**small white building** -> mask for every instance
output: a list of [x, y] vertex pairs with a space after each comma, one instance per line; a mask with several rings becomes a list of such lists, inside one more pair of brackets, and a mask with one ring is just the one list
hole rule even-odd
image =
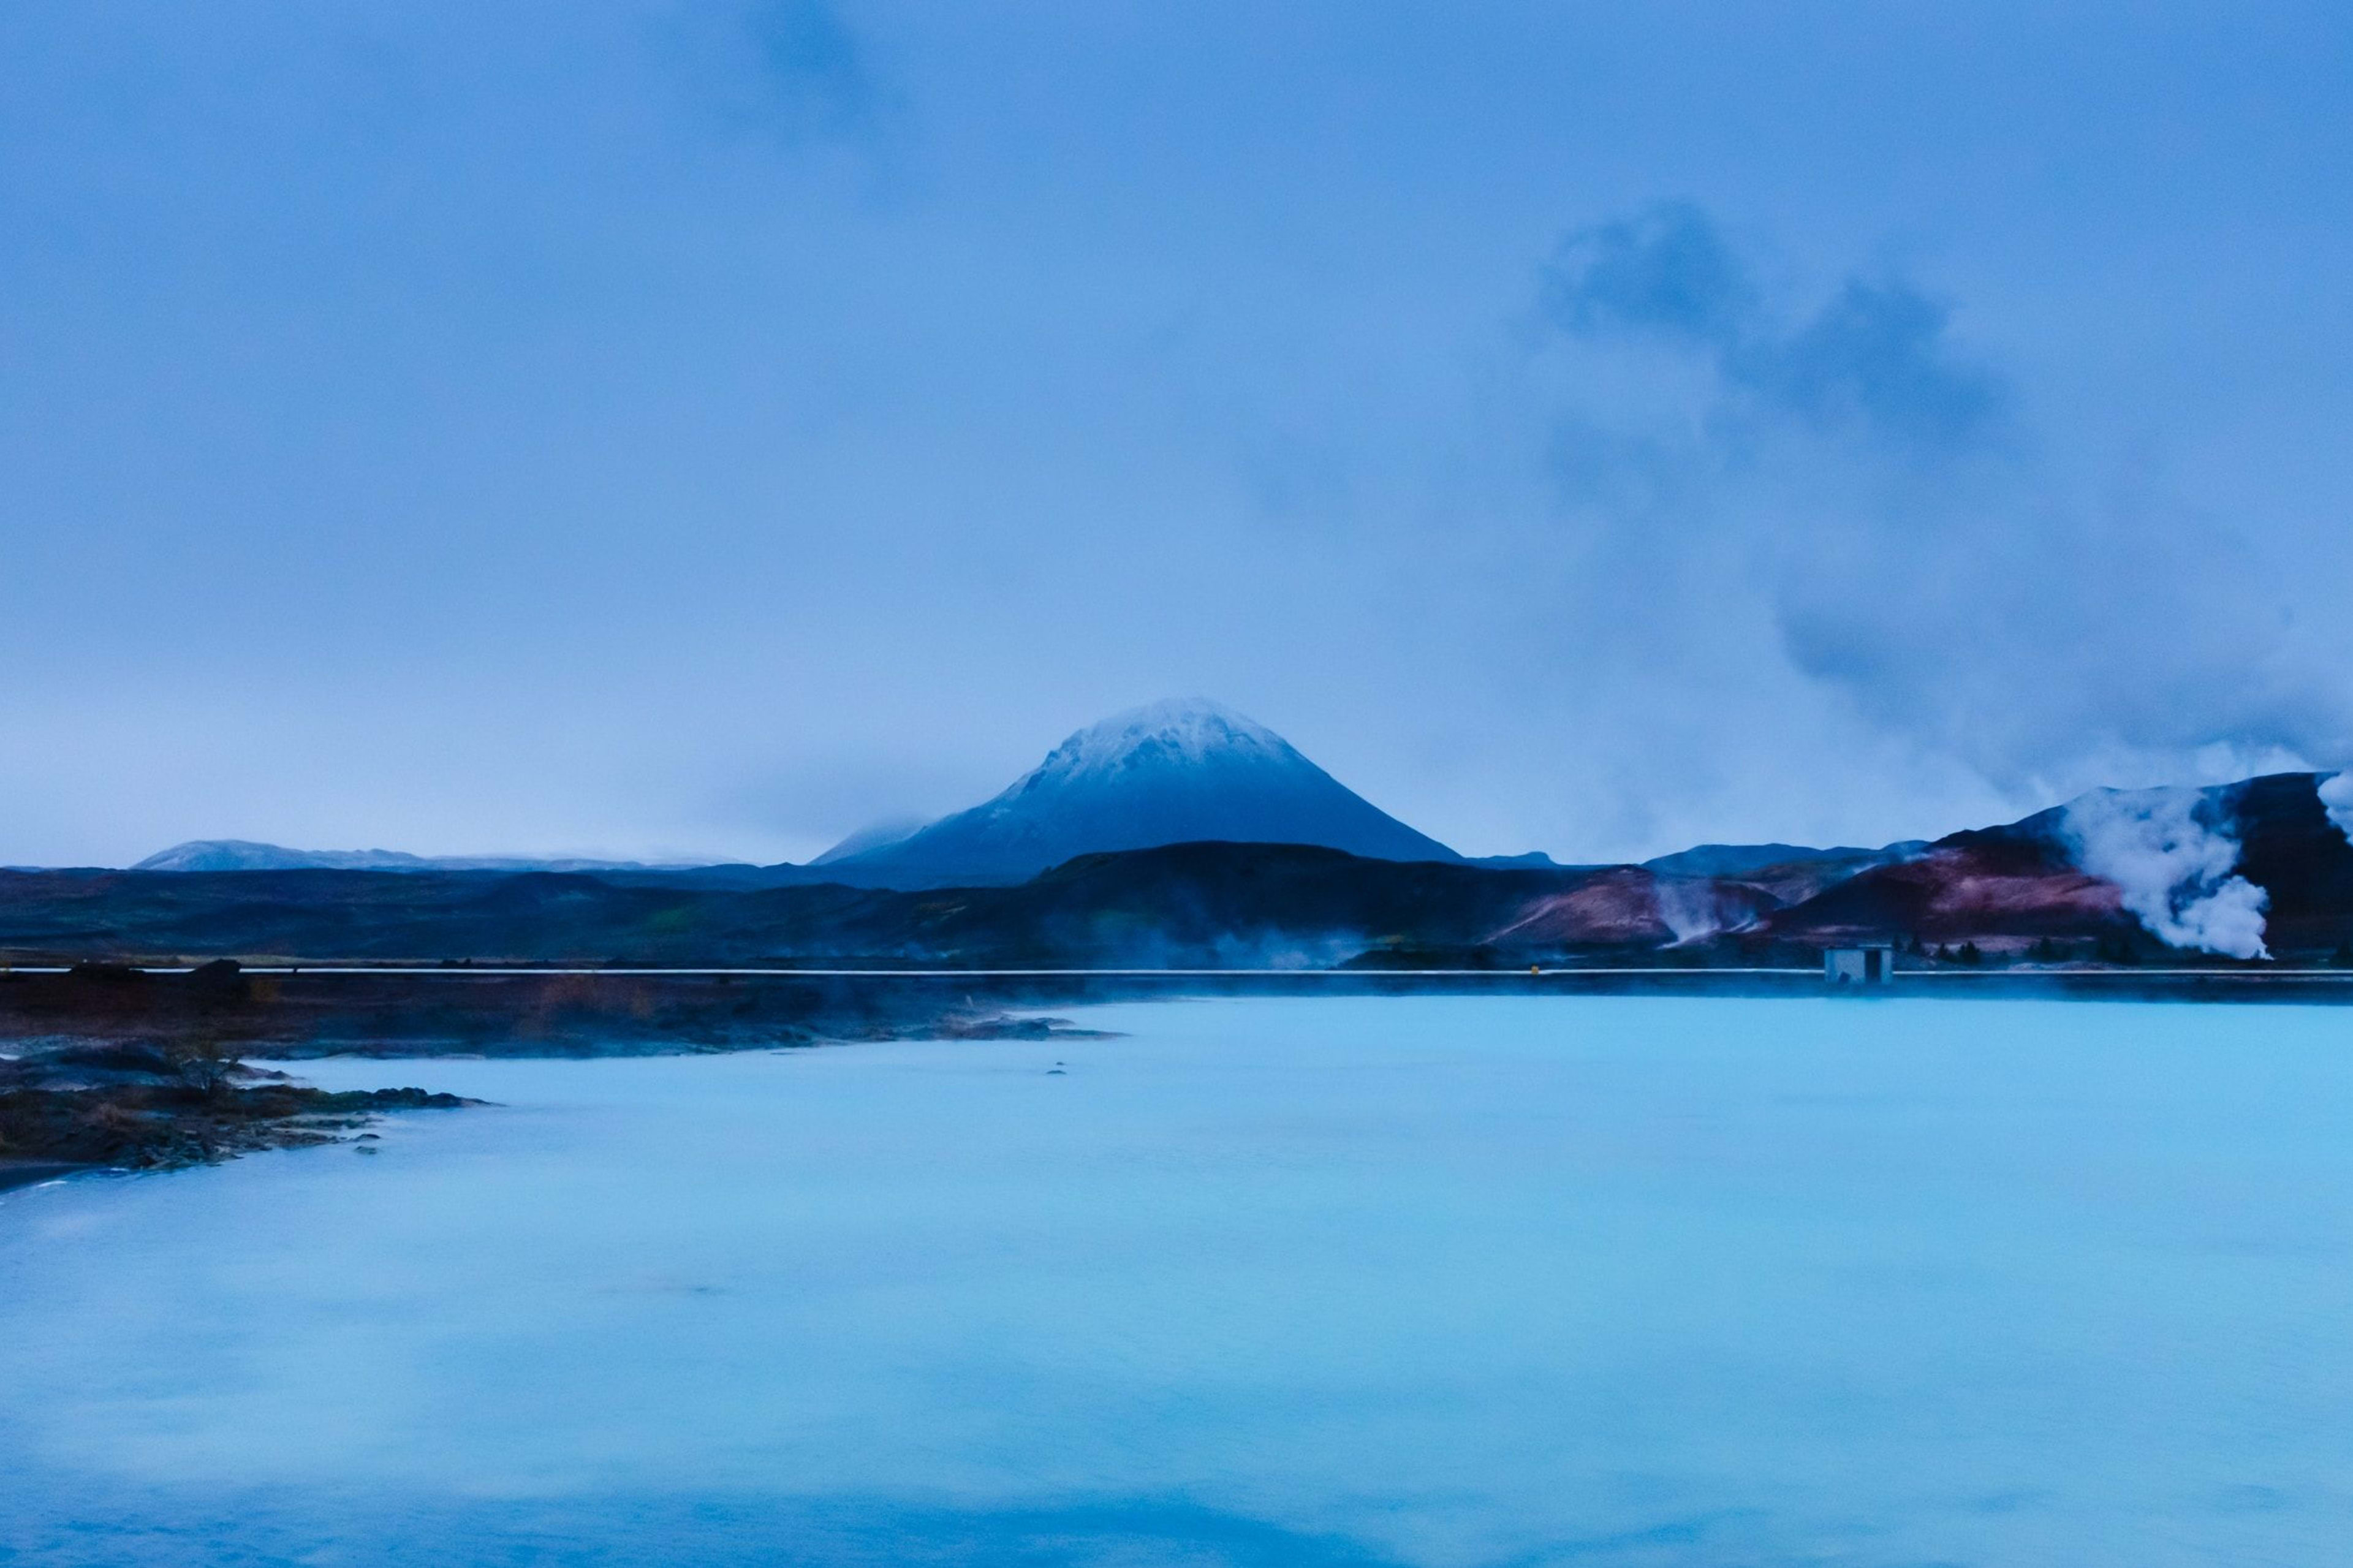
[[1876, 943], [1826, 949], [1824, 952], [1824, 976], [1826, 983], [1835, 985], [1851, 984], [1875, 985], [1888, 984], [1894, 973], [1894, 950], [1891, 943]]

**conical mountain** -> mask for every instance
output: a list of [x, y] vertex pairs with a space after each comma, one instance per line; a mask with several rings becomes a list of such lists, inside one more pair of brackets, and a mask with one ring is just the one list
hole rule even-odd
[[987, 803], [943, 819], [898, 842], [835, 860], [826, 868], [858, 882], [908, 887], [1021, 880], [1080, 855], [1205, 840], [1316, 845], [1390, 860], [1457, 860], [1455, 852], [1386, 814], [1334, 779], [1272, 731], [1215, 703], [1195, 700], [1160, 702], [1112, 717], [1070, 736], [1035, 769]]

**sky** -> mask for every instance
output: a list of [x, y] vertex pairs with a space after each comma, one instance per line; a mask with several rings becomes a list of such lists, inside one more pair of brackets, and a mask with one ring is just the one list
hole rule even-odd
[[2082, 791], [2353, 763], [2353, 15], [2340, 5], [1651, 4], [936, 5], [936, 0], [0, 2], [0, 864], [121, 864], [192, 837], [419, 851], [800, 859], [867, 822], [972, 805], [1087, 721], [1160, 697], [1207, 695], [1265, 721], [1372, 801], [1465, 852], [1636, 858], [1703, 840], [1876, 843], [2010, 818]]

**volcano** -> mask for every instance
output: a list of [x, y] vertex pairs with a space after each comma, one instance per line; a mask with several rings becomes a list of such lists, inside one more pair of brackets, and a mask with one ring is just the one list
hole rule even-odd
[[828, 860], [828, 874], [867, 885], [913, 888], [1018, 882], [1081, 855], [1204, 841], [1309, 845], [1391, 861], [1459, 861], [1456, 852], [1388, 815], [1341, 784], [1270, 729], [1216, 703], [1195, 700], [1165, 701], [1119, 714], [1071, 735], [1031, 771], [994, 798], [893, 842]]

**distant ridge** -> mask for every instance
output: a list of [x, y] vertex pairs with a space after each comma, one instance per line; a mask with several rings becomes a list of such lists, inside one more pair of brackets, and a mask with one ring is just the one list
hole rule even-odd
[[1924, 841], [1906, 841], [1876, 849], [1852, 846], [1823, 848], [1778, 843], [1753, 844], [1704, 844], [1641, 862], [1646, 868], [1663, 876], [1742, 877], [1767, 868], [1828, 861], [1862, 862], [1901, 858], [1925, 847]]
[[543, 858], [497, 857], [425, 857], [382, 849], [321, 851], [297, 849], [262, 842], [231, 839], [185, 841], [145, 858], [130, 868], [138, 871], [205, 872], [322, 869], [414, 872], [460, 870], [503, 871], [558, 871], [645, 870], [659, 868], [647, 863], [575, 858]]
[[1113, 716], [1069, 736], [1040, 764], [993, 799], [885, 845], [828, 858], [827, 871], [869, 885], [909, 887], [1018, 881], [1083, 854], [1149, 848], [1187, 842], [1284, 843], [1317, 846], [1379, 860], [1457, 862], [1455, 851], [1371, 805], [1263, 725], [1204, 699], [1159, 702]]
[[1690, 876], [1635, 866], [1567, 867], [1372, 858], [1297, 842], [1200, 841], [1069, 856], [1035, 878], [963, 882], [950, 897], [903, 868], [863, 881], [833, 868], [723, 866], [613, 870], [585, 876], [500, 875], [564, 867], [563, 861], [455, 859], [446, 865], [385, 851], [307, 852], [236, 841], [184, 847], [149, 865], [239, 873], [193, 879], [81, 870], [0, 870], [0, 955], [171, 963], [206, 954], [697, 963], [816, 960], [1026, 966], [1493, 966], [1634, 961], [1672, 950], [1681, 963], [1802, 965], [1827, 945], [1889, 942], [1907, 971], [2007, 964], [2055, 971], [2155, 963], [2353, 969], [2353, 809], [2337, 775], [2298, 772], [2214, 786], [2094, 792], [2018, 821], [1843, 858], [1784, 845], [1698, 847], [1715, 862], [1754, 865], [1739, 875]]

